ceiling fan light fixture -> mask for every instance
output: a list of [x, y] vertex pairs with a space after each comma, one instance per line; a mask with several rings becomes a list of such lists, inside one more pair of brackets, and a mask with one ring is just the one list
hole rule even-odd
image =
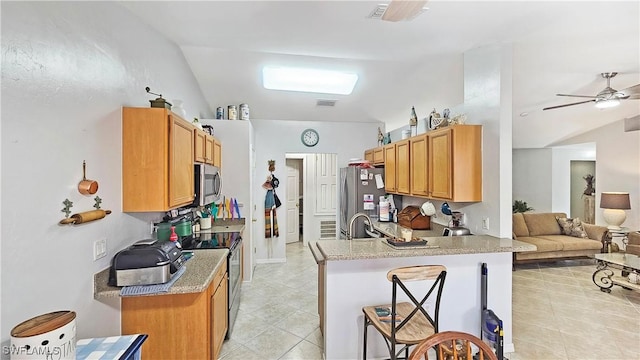
[[345, 95], [351, 94], [358, 79], [358, 75], [354, 73], [306, 68], [281, 67], [273, 66], [265, 66], [263, 69], [263, 85], [265, 89], [318, 93]]
[[595, 105], [596, 108], [603, 109], [610, 108], [618, 106], [621, 102], [619, 100], [615, 98], [611, 98], [611, 99], [600, 100], [596, 100]]

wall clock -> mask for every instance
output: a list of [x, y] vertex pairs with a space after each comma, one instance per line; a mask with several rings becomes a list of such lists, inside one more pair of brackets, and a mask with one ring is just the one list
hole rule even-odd
[[311, 147], [317, 145], [319, 141], [319, 136], [317, 131], [313, 129], [307, 129], [302, 132], [301, 136], [301, 140], [303, 144], [309, 147]]

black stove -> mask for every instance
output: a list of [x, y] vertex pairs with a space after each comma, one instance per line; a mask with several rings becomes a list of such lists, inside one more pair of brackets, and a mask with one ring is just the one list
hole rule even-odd
[[199, 232], [181, 239], [182, 250], [215, 249], [226, 248], [231, 249], [236, 247], [241, 240], [241, 232]]

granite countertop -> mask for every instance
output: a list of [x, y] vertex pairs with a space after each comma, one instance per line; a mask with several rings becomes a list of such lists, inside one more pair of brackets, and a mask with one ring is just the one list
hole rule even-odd
[[[186, 270], [177, 281], [173, 284], [168, 292], [154, 295], [140, 295], [143, 296], [152, 296], [191, 293], [201, 292], [207, 289], [213, 278], [215, 273], [219, 268], [227, 257], [229, 249], [216, 249], [204, 250], [194, 250], [194, 256], [185, 263]], [[121, 287], [108, 286], [109, 267], [94, 275], [94, 298], [97, 300], [116, 297], [120, 297], [120, 293]]]
[[405, 248], [395, 248], [388, 244], [385, 239], [355, 239], [350, 241], [344, 240], [324, 240], [316, 242], [310, 246], [316, 246], [325, 261], [368, 259], [425, 256], [489, 253], [536, 251], [536, 246], [515, 240], [484, 235], [475, 235], [473, 236], [459, 236], [448, 237], [441, 236], [427, 238], [427, 246], [413, 246]]

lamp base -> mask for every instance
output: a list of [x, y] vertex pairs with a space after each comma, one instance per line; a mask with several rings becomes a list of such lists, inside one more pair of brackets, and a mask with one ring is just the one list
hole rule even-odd
[[620, 230], [622, 225], [626, 219], [626, 214], [624, 210], [616, 209], [605, 209], [603, 213], [603, 217], [608, 225], [608, 229], [615, 230]]

